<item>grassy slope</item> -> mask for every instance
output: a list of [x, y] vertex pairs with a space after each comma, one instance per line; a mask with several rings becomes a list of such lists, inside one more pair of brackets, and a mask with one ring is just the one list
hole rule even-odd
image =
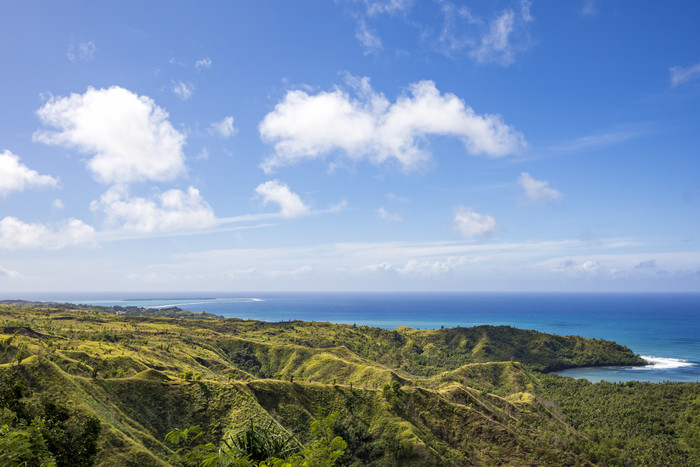
[[[577, 365], [639, 363], [638, 356], [614, 343], [577, 337], [561, 337], [503, 327], [483, 327], [428, 331], [401, 328], [395, 331], [321, 323], [265, 323], [236, 320], [202, 320], [135, 317], [57, 308], [0, 306], [0, 356], [0, 369], [26, 381], [38, 393], [51, 393], [97, 415], [103, 421], [98, 464], [162, 465], [170, 452], [161, 440], [171, 428], [201, 424], [214, 443], [226, 430], [246, 424], [251, 417], [261, 423], [271, 419], [304, 437], [310, 421], [321, 411], [338, 410], [345, 422], [337, 427], [350, 446], [344, 463], [437, 463], [586, 464], [586, 459], [573, 451], [586, 440], [535, 394], [542, 383], [534, 371]], [[187, 381], [177, 376], [188, 370], [202, 375], [198, 381]]]

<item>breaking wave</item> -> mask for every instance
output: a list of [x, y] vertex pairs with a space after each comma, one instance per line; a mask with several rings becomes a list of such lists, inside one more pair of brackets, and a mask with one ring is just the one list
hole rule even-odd
[[633, 367], [633, 369], [638, 370], [654, 370], [659, 369], [663, 370], [693, 366], [696, 364], [686, 360], [673, 358], [669, 358], [649, 356], [641, 356], [644, 360], [648, 362], [648, 365], [640, 367]]

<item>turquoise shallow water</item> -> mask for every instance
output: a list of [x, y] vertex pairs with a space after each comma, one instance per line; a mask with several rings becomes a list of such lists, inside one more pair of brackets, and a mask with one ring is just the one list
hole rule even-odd
[[574, 335], [611, 340], [627, 346], [654, 364], [640, 368], [602, 368], [567, 370], [561, 374], [593, 380], [624, 381], [700, 381], [700, 294], [536, 294], [382, 293], [223, 293], [189, 294], [115, 294], [103, 295], [95, 294], [37, 295], [23, 298], [125, 306], [129, 305], [153, 307], [176, 306], [193, 311], [205, 311], [223, 316], [270, 321], [298, 320], [331, 322], [375, 326], [390, 329], [403, 325], [421, 329], [488, 324], [505, 325], [563, 335]]

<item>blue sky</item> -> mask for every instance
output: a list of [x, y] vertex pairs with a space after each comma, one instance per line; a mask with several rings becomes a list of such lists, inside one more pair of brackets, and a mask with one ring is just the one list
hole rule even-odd
[[22, 292], [125, 291], [448, 290], [453, 291], [700, 291], [700, 6], [697, 2], [595, 1], [320, 0], [248, 2], [4, 2], [0, 11], [0, 292], [8, 298]]

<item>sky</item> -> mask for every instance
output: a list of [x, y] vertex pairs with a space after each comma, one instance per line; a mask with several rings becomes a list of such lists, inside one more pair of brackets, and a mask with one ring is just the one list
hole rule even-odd
[[6, 1], [0, 9], [0, 299], [41, 292], [198, 291], [379, 291], [700, 292], [700, 3], [693, 1], [500, 0], [494, 1], [422, 0], [272, 0], [251, 2], [121, 1]]

